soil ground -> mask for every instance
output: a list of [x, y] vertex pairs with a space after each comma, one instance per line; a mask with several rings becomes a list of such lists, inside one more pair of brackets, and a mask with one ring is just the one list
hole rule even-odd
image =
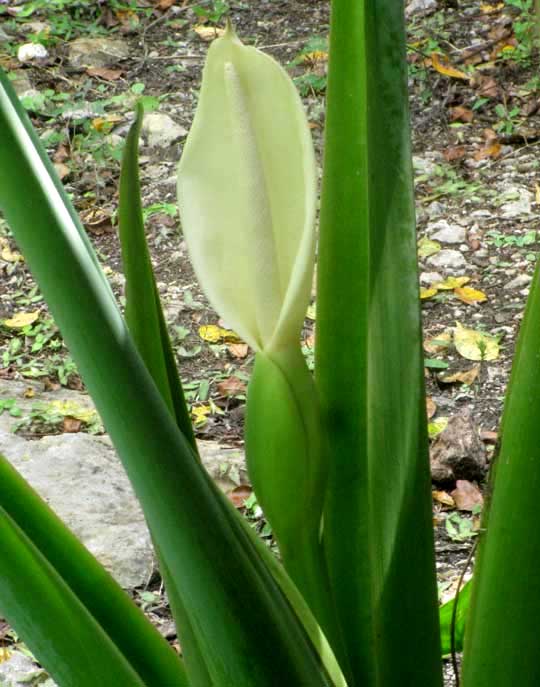
[[[466, 412], [488, 458], [495, 442], [516, 337], [537, 252], [539, 193], [537, 147], [540, 141], [539, 84], [527, 2], [483, 3], [479, 0], [432, 1], [408, 14], [411, 121], [416, 179], [418, 234], [430, 422], [433, 436], [452, 418]], [[215, 2], [141, 2], [135, 3], [102, 2], [64, 2], [56, 14], [44, 1], [32, 14], [22, 17], [26, 2], [0, 3], [0, 26], [9, 38], [0, 43], [0, 63], [17, 79], [27, 79], [35, 93], [25, 96], [29, 112], [72, 197], [118, 297], [122, 298], [123, 277], [115, 222], [121, 145], [131, 119], [134, 99], [142, 92], [148, 104], [189, 130], [210, 35], [228, 14], [245, 42], [262, 48], [286, 66], [297, 82], [307, 109], [319, 161], [322, 153], [329, 3], [322, 0]], [[181, 235], [175, 207], [175, 169], [184, 137], [166, 148], [141, 147], [141, 175], [149, 245], [180, 368], [199, 436], [241, 446], [246, 384], [254, 357], [247, 348], [223, 331], [227, 327], [210, 308], [195, 279]], [[0, 225], [0, 319], [6, 321], [20, 313], [40, 313], [26, 328], [0, 326], [0, 378], [39, 378], [45, 385], [83, 388], [78, 374], [5, 225]], [[459, 513], [449, 493], [455, 490], [457, 474], [435, 486], [434, 510], [441, 595], [452, 595], [475, 536], [475, 514], [481, 498], [474, 489], [474, 477], [463, 473], [462, 480], [473, 487], [472, 503]], [[99, 70], [74, 67], [69, 58], [71, 42], [80, 36], [118, 38], [128, 47], [128, 57]], [[453, 339], [456, 322], [495, 343], [494, 355], [466, 356]], [[49, 54], [43, 61], [22, 64], [17, 58], [17, 47], [30, 42], [42, 42]], [[65, 430], [64, 422], [37, 414], [25, 430], [35, 433]], [[314, 321], [308, 318], [303, 333], [305, 353], [312, 359]], [[451, 243], [431, 237], [447, 225], [458, 239]], [[448, 249], [462, 255], [452, 268]], [[450, 276], [463, 279], [452, 284], [444, 280]]]

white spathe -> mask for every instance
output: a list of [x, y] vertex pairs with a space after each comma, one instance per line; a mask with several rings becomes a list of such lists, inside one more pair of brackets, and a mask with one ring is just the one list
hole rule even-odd
[[215, 310], [253, 349], [270, 352], [297, 342], [310, 296], [315, 253], [316, 168], [310, 131], [300, 98], [289, 76], [272, 58], [253, 48], [244, 46], [229, 26], [224, 36], [211, 44], [204, 70], [198, 106], [179, 166], [178, 193], [181, 221], [190, 256], [199, 281]]

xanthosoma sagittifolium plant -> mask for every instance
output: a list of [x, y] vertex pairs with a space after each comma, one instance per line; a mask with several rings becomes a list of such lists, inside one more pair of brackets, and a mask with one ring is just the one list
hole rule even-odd
[[[76, 215], [6, 77], [0, 74], [0, 206], [37, 280], [99, 410], [146, 513], [186, 659], [181, 661], [87, 552], [5, 461], [0, 464], [0, 608], [61, 686], [265, 687], [273, 685], [345, 687], [342, 669], [348, 687], [438, 687], [442, 684], [431, 522], [407, 102], [403, 2], [334, 0], [332, 6], [325, 147], [318, 268], [316, 369], [314, 382], [301, 357], [298, 340], [312, 282], [315, 171], [309, 133], [299, 99], [287, 75], [267, 56], [241, 44], [231, 30], [210, 49], [195, 121], [180, 164], [179, 195], [183, 225], [195, 268], [213, 305], [257, 352], [248, 398], [247, 453], [254, 487], [276, 532], [284, 564], [276, 562], [208, 479], [196, 453], [143, 238], [136, 157], [140, 111], [127, 143], [121, 182], [121, 237], [127, 277], [127, 327]], [[529, 531], [535, 516], [540, 457], [535, 430], [539, 415], [540, 293], [536, 274], [521, 333], [503, 424], [493, 495], [485, 520], [465, 637], [464, 687], [538, 686], [539, 542]], [[511, 616], [511, 631], [500, 631]]]

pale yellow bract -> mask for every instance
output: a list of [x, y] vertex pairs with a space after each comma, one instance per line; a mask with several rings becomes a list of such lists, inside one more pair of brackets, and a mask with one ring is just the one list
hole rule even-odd
[[197, 110], [179, 166], [178, 197], [183, 230], [192, 262], [200, 282], [214, 308], [254, 350], [268, 352], [286, 347], [297, 341], [310, 297], [315, 248], [316, 169], [312, 142], [301, 100], [289, 76], [273, 59], [253, 48], [244, 46], [229, 26], [224, 36], [214, 41], [208, 53]]

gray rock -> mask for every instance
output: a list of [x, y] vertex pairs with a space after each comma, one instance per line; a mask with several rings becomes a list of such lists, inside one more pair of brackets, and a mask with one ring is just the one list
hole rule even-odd
[[436, 171], [437, 163], [433, 159], [429, 159], [426, 157], [417, 156], [413, 156], [412, 160], [413, 164], [414, 171], [421, 174], [425, 174], [429, 176], [433, 175]]
[[55, 687], [55, 683], [46, 674], [31, 658], [19, 651], [13, 651], [8, 659], [0, 663], [0, 687], [41, 687]]
[[524, 273], [518, 275], [513, 279], [504, 285], [504, 289], [516, 289], [530, 284], [532, 280], [532, 276]]
[[443, 215], [447, 212], [446, 206], [438, 201], [434, 201], [427, 207], [427, 212], [430, 217], [435, 217]]
[[107, 439], [80, 433], [44, 437], [38, 440], [26, 440], [0, 430], [0, 450], [20, 473], [48, 503], [58, 515], [125, 589], [145, 584], [154, 569], [154, 557], [150, 539], [142, 513], [123, 469]]
[[430, 267], [443, 270], [450, 274], [459, 272], [466, 268], [467, 264], [465, 259], [459, 251], [450, 249], [443, 249], [427, 259], [427, 263]]
[[103, 67], [114, 66], [121, 60], [126, 59], [129, 55], [129, 46], [123, 41], [118, 39], [100, 38], [80, 38], [71, 42], [68, 47], [68, 62], [70, 66], [74, 68]]
[[411, 0], [406, 7], [405, 12], [407, 17], [425, 14], [429, 12], [435, 11], [438, 7], [437, 0]]
[[517, 218], [523, 215], [527, 215], [531, 214], [531, 209], [532, 193], [525, 188], [517, 187], [508, 191], [509, 194], [514, 193], [517, 197], [501, 206], [501, 210], [503, 218]]
[[15, 71], [15, 78], [11, 82], [11, 84], [20, 99], [29, 95], [38, 94], [38, 92], [33, 86], [29, 78], [22, 70]]
[[429, 285], [443, 281], [443, 277], [437, 272], [422, 272], [419, 277], [420, 284], [428, 286]]
[[472, 420], [470, 413], [466, 412], [450, 418], [446, 429], [436, 437], [432, 444], [430, 454], [432, 480], [436, 482], [442, 482], [453, 481], [457, 479], [463, 479], [471, 481], [483, 478], [487, 467], [485, 450], [477, 429]]
[[466, 231], [464, 227], [456, 224], [449, 224], [447, 220], [442, 219], [427, 225], [427, 232], [432, 240], [443, 242], [441, 243], [458, 244], [463, 243], [466, 239]]
[[[142, 513], [123, 468], [107, 436], [95, 436], [79, 433], [46, 436], [40, 439], [26, 439], [13, 433], [13, 429], [21, 417], [12, 417], [7, 410], [0, 415], [0, 453], [5, 456], [125, 589], [144, 585], [154, 569], [155, 563], [151, 542]], [[225, 448], [216, 442], [199, 442], [202, 462], [211, 476], [224, 492], [228, 492], [248, 482], [243, 453], [237, 449]], [[0, 380], [0, 400], [13, 399], [23, 418], [38, 403], [49, 403], [53, 401], [66, 401], [79, 407], [93, 409], [93, 404], [87, 395], [63, 389], [52, 392], [42, 392], [40, 384]]]
[[144, 118], [141, 134], [149, 147], [153, 147], [166, 148], [183, 137], [187, 136], [188, 132], [185, 128], [178, 124], [167, 114], [155, 113], [149, 113]]

